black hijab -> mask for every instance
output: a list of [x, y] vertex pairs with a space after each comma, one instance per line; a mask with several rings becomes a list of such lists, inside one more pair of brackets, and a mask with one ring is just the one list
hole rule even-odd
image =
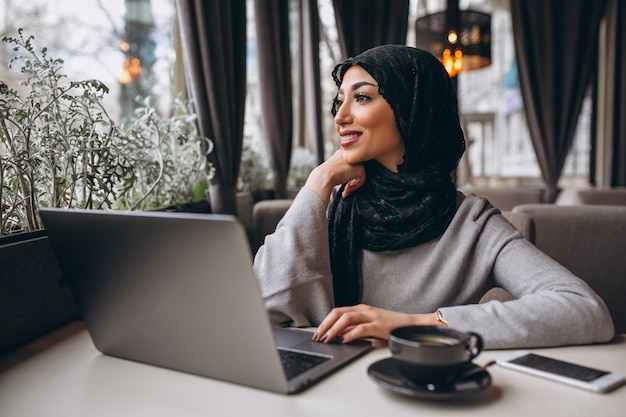
[[344, 185], [333, 201], [329, 214], [330, 255], [336, 306], [353, 305], [361, 301], [360, 263], [362, 249], [379, 252], [403, 249], [419, 245], [441, 236], [450, 223], [456, 210], [456, 189], [450, 176], [465, 149], [465, 142], [459, 120], [456, 95], [447, 73], [441, 63], [431, 53], [411, 47], [396, 45], [382, 45], [368, 50], [336, 66], [332, 74], [338, 88], [345, 73], [351, 66], [359, 65], [377, 81], [380, 93], [390, 105], [394, 113], [397, 127], [404, 141], [405, 150], [404, 161], [398, 168], [398, 173], [393, 173], [375, 161], [365, 162], [366, 183], [346, 199], [341, 197]]

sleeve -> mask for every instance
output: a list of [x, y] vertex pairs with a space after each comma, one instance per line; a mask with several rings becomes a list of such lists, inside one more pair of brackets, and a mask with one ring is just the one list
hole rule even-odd
[[[475, 331], [483, 336], [486, 348], [495, 349], [502, 348], [540, 347], [607, 342], [614, 336], [614, 326], [608, 309], [599, 296], [584, 282], [524, 238], [510, 239], [499, 251], [492, 268], [492, 275], [494, 282], [512, 294], [515, 299], [507, 302], [492, 301], [480, 304], [441, 308], [442, 314], [451, 327], [466, 331]], [[481, 236], [482, 243], [477, 246], [495, 244], [492, 239], [497, 239], [498, 228], [502, 228], [503, 217], [498, 215], [496, 220], [487, 222]]]
[[274, 325], [302, 327], [318, 325], [333, 307], [332, 275], [330, 265], [327, 218], [324, 203], [314, 191], [303, 186], [273, 234], [268, 235], [255, 256], [254, 267], [266, 308]]

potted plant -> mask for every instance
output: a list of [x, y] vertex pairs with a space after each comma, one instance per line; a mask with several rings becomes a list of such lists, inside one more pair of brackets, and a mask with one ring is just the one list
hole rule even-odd
[[133, 166], [133, 180], [121, 186], [116, 208], [141, 209], [159, 209], [185, 211], [209, 211], [206, 195], [208, 183], [214, 172], [214, 167], [207, 162], [207, 156], [212, 150], [212, 142], [200, 136], [197, 129], [196, 116], [193, 112], [190, 102], [178, 98], [174, 101], [171, 115], [164, 117], [157, 111], [156, 105], [151, 98], [147, 98], [131, 117], [120, 126], [119, 148], [128, 154]]
[[16, 54], [8, 64], [22, 73], [21, 85], [12, 86], [0, 80], [0, 262], [3, 272], [0, 278], [0, 354], [78, 315], [69, 291], [65, 286], [55, 258], [39, 219], [38, 210], [43, 207], [106, 209], [159, 209], [191, 202], [198, 195], [204, 196], [202, 188], [207, 184], [207, 155], [211, 150], [211, 142], [198, 134], [194, 115], [188, 102], [177, 99], [171, 116], [161, 117], [152, 99], [145, 99], [133, 115], [120, 124], [111, 118], [103, 105], [103, 98], [110, 90], [99, 80], [70, 81], [62, 72], [62, 60], [49, 57], [46, 48], [36, 51], [33, 36], [26, 37], [20, 28], [16, 37], [3, 37], [2, 41], [11, 45]]

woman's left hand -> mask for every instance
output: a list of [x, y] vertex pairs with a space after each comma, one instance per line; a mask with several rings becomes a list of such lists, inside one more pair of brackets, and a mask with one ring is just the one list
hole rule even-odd
[[339, 340], [344, 344], [360, 338], [371, 337], [387, 340], [392, 329], [400, 327], [414, 325], [437, 325], [435, 314], [409, 314], [390, 311], [363, 304], [352, 306], [334, 308], [320, 324], [313, 338], [316, 341], [327, 343]]

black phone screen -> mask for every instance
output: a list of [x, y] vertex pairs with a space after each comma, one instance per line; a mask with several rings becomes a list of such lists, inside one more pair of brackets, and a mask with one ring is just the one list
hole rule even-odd
[[534, 354], [528, 354], [510, 361], [510, 362], [524, 366], [575, 379], [589, 382], [609, 373], [607, 372], [578, 365]]

